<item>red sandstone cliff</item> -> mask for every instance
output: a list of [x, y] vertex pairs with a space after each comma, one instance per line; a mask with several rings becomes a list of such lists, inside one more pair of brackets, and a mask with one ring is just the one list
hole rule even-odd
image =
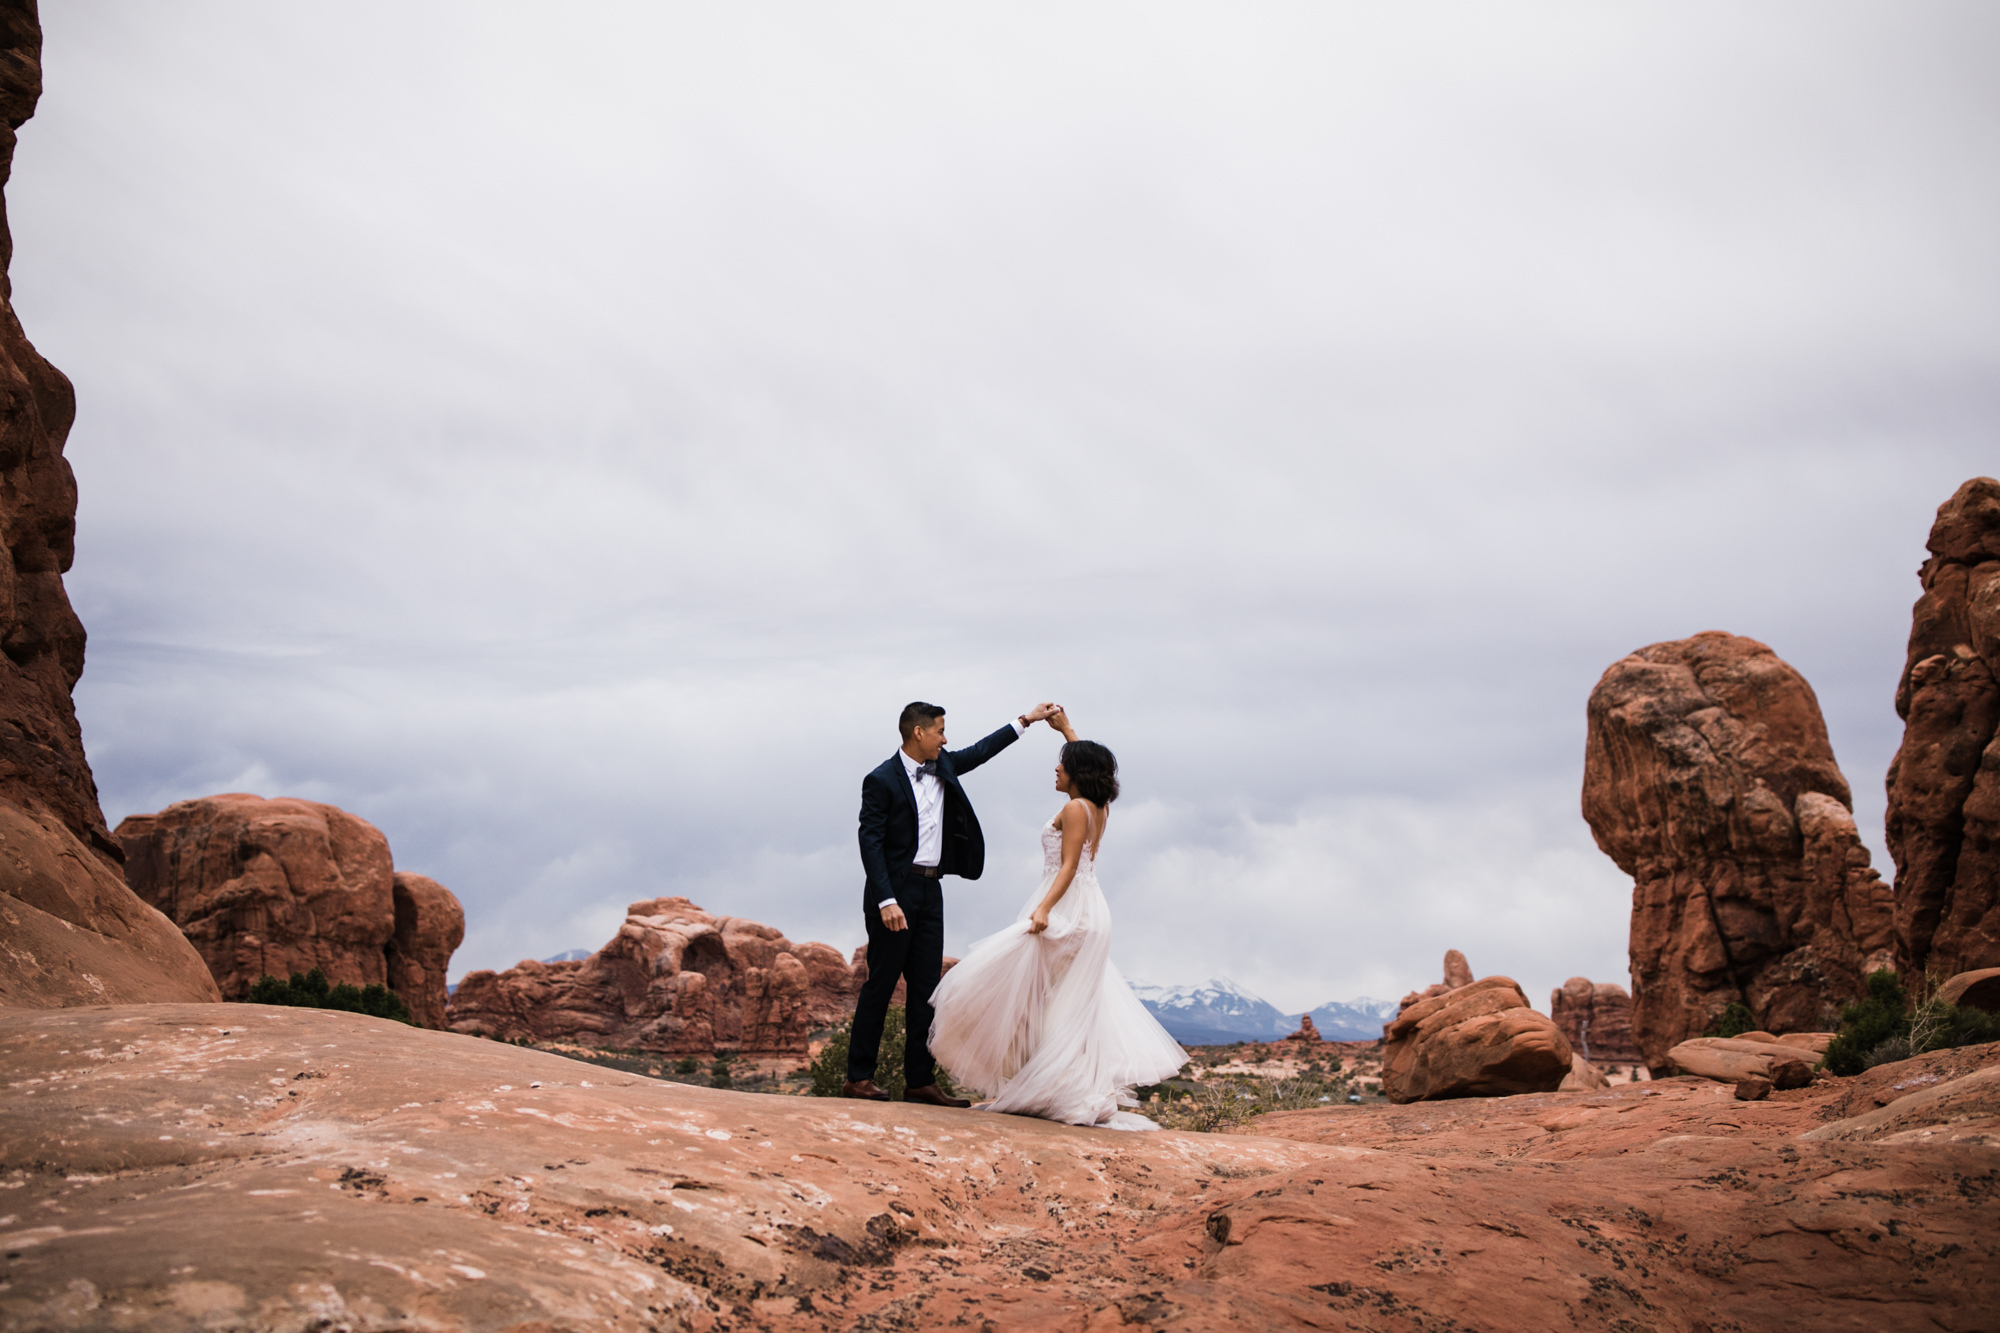
[[1927, 544], [1931, 554], [1919, 571], [1924, 591], [1915, 605], [1906, 661], [1896, 695], [1896, 709], [1906, 722], [1905, 734], [1888, 774], [1887, 846], [1895, 862], [1898, 959], [1906, 970], [1931, 969], [1942, 975], [2000, 966], [2000, 746], [1994, 737], [2000, 718], [2000, 481], [1975, 477], [1941, 506]]
[[1824, 1030], [1843, 1003], [1859, 994], [1864, 973], [1889, 961], [1894, 931], [1890, 894], [1873, 870], [1855, 829], [1848, 786], [1837, 767], [1815, 697], [1805, 680], [1761, 642], [1711, 632], [1642, 649], [1609, 667], [1590, 697], [1582, 810], [1599, 845], [1634, 881], [1630, 945], [1634, 1036], [1649, 1065], [1660, 1072], [1673, 1045], [1709, 1030], [1732, 1000], [1748, 1005], [1757, 1026], [1775, 1032]]
[[[62, 449], [76, 411], [72, 386], [30, 344], [11, 304], [11, 282], [0, 273], [0, 574], [0, 1006], [45, 1007], [84, 1003], [214, 1000], [217, 992], [199, 958], [170, 922], [133, 896], [117, 871], [122, 856], [105, 825], [70, 695], [84, 667], [85, 633], [66, 596], [62, 578], [73, 562], [77, 486]], [[0, 186], [9, 178], [17, 131], [32, 114], [41, 92], [40, 29], [33, 3], [0, 2]], [[11, 265], [12, 245], [0, 196], [0, 271]]]
[[442, 1028], [446, 1015], [445, 975], [451, 953], [463, 939], [464, 916], [456, 897], [424, 876], [395, 873], [385, 835], [367, 822], [328, 804], [234, 793], [179, 802], [157, 813], [123, 819], [116, 834], [126, 853], [126, 875], [133, 891], [168, 915], [194, 943], [226, 998], [242, 999], [261, 976], [285, 977], [318, 967], [335, 983], [385, 984], [402, 996], [420, 1025]]

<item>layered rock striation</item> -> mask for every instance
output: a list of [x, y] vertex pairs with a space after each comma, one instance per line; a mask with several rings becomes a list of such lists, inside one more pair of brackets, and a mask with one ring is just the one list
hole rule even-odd
[[1873, 870], [1853, 822], [1849, 789], [1837, 766], [1816, 700], [1807, 682], [1762, 643], [1730, 634], [1710, 632], [1640, 650], [1609, 667], [1590, 696], [1582, 809], [1598, 844], [1634, 881], [1630, 942], [1634, 1038], [1649, 1067], [1665, 1073], [1670, 1048], [1714, 1027], [1729, 1002], [1745, 1004], [1757, 1025], [1775, 1032], [1829, 1028], [1841, 1004], [1859, 995], [1865, 973], [1893, 959], [1894, 925], [1890, 892]]
[[1626, 989], [1613, 983], [1593, 983], [1584, 977], [1573, 977], [1551, 992], [1550, 1018], [1562, 1031], [1579, 1057], [1599, 1065], [1639, 1064], [1643, 1059], [1632, 1032], [1632, 999]]
[[430, 878], [395, 872], [388, 840], [375, 826], [337, 807], [310, 801], [232, 793], [179, 802], [155, 814], [128, 816], [115, 833], [126, 854], [125, 876], [133, 891], [171, 918], [196, 946], [226, 999], [242, 999], [262, 976], [284, 977], [318, 968], [334, 983], [387, 985], [402, 997], [420, 1025], [442, 1028], [446, 1019], [445, 972], [464, 931], [463, 910], [454, 895]]
[[[73, 563], [77, 488], [63, 448], [76, 411], [72, 385], [30, 344], [11, 304], [11, 241], [0, 196], [0, 1006], [35, 1007], [122, 1002], [215, 1000], [217, 991], [195, 952], [169, 921], [131, 895], [119, 874], [120, 850], [106, 827], [70, 693], [83, 672], [86, 635], [66, 596], [63, 577]], [[41, 37], [34, 4], [19, 0], [0, 3], [0, 186], [9, 178], [17, 131], [30, 118], [41, 93]]]
[[502, 1039], [562, 1042], [697, 1055], [726, 1051], [748, 1054], [805, 1054], [811, 1033], [849, 1018], [866, 966], [852, 966], [834, 947], [817, 943], [794, 944], [775, 928], [742, 919], [710, 914], [681, 896], [634, 902], [614, 939], [585, 960], [555, 963], [523, 962], [503, 972], [475, 971], [463, 977], [451, 1002], [450, 1025], [454, 1031]]
[[1915, 605], [1905, 664], [1896, 692], [1896, 708], [1907, 726], [1888, 774], [1887, 840], [1896, 868], [1897, 959], [1907, 973], [1930, 971], [1941, 976], [2000, 965], [2000, 709], [2000, 480], [1975, 477], [1940, 507], [1927, 543], [1930, 554], [1919, 571], [1923, 592]]

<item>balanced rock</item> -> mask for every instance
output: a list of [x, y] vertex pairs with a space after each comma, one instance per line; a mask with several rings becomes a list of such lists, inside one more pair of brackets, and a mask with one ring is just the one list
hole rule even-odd
[[1423, 990], [1407, 993], [1399, 1003], [1399, 1013], [1420, 1001], [1444, 994], [1470, 984], [1474, 978], [1465, 954], [1456, 949], [1449, 949], [1444, 956], [1443, 967], [1443, 980], [1439, 983], [1434, 983]]
[[1850, 791], [1835, 762], [1819, 707], [1808, 682], [1764, 645], [1751, 639], [1712, 632], [1639, 650], [1608, 669], [1590, 696], [1582, 809], [1598, 844], [1634, 881], [1630, 942], [1634, 1038], [1650, 1067], [1663, 1072], [1673, 1046], [1714, 1026], [1730, 1002], [1746, 1004], [1756, 1023], [1777, 1032], [1821, 1027], [1861, 990], [1864, 976], [1893, 958], [1894, 926], [1890, 893], [1871, 866], [1852, 819]]
[[680, 1054], [708, 1054], [722, 1049], [746, 1054], [805, 1054], [810, 1033], [850, 1017], [859, 986], [855, 970], [831, 945], [793, 942], [775, 928], [739, 918], [712, 915], [682, 896], [635, 902], [613, 940], [584, 960], [553, 963], [525, 961], [503, 972], [473, 971], [462, 978], [449, 1008], [452, 1030], [506, 1040], [569, 1042]]
[[1905, 663], [1896, 694], [1896, 707], [1907, 728], [1888, 775], [1887, 843], [1896, 867], [1897, 956], [1906, 976], [1928, 971], [1947, 974], [2000, 966], [2000, 744], [1995, 738], [2000, 718], [2000, 480], [1975, 477], [1941, 505], [1927, 542], [1930, 555], [1919, 570], [1923, 591], [1915, 605]]
[[1579, 1057], [1597, 1064], [1637, 1064], [1643, 1061], [1632, 1034], [1632, 999], [1624, 988], [1613, 983], [1593, 983], [1586, 978], [1573, 977], [1551, 993], [1550, 1017], [1562, 1031]]
[[1300, 1028], [1289, 1036], [1286, 1040], [1304, 1043], [1316, 1044], [1323, 1040], [1312, 1017], [1309, 1013], [1302, 1016]]
[[1532, 1009], [1517, 982], [1494, 975], [1409, 1004], [1385, 1029], [1382, 1051], [1382, 1085], [1390, 1100], [1397, 1103], [1471, 1096], [1493, 1096], [1556, 1090], [1572, 1072], [1573, 1054], [1567, 1039], [1551, 1020]]
[[[86, 634], [67, 598], [63, 577], [75, 560], [76, 481], [63, 449], [76, 409], [73, 387], [30, 343], [11, 305], [11, 286], [0, 276], [0, 574], [0, 1006], [34, 1008], [130, 1002], [215, 1000], [216, 990], [197, 954], [168, 920], [133, 896], [118, 870], [123, 855], [107, 829], [70, 693], [83, 671]], [[15, 2], [0, 9], [0, 185], [9, 178], [17, 130], [32, 116], [41, 92], [41, 36], [34, 5]], [[0, 200], [0, 271], [11, 265], [12, 245]]]
[[126, 854], [125, 878], [134, 892], [169, 916], [195, 945], [226, 999], [242, 999], [262, 976], [284, 977], [318, 968], [334, 983], [387, 985], [401, 995], [420, 1024], [442, 1027], [445, 1016], [445, 969], [465, 930], [462, 908], [449, 890], [422, 876], [395, 874], [387, 839], [372, 824], [328, 804], [233, 793], [179, 802], [155, 814], [128, 816], [116, 829]]

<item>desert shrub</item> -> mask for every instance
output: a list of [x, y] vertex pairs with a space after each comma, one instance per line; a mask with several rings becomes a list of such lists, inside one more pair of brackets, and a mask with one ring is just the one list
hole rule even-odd
[[402, 998], [380, 983], [360, 988], [349, 983], [331, 984], [318, 966], [303, 974], [293, 974], [285, 982], [266, 974], [255, 983], [242, 1002], [297, 1007], [308, 1007], [359, 1013], [414, 1025], [413, 1017]]
[[731, 1057], [726, 1053], [718, 1053], [711, 1066], [710, 1073], [711, 1087], [726, 1089], [732, 1087], [731, 1066]]
[[1931, 977], [1923, 980], [1914, 1006], [1896, 974], [1885, 968], [1868, 976], [1866, 996], [1842, 1009], [1840, 1031], [1826, 1052], [1824, 1063], [1828, 1071], [1843, 1076], [1932, 1051], [2000, 1040], [2000, 1017], [1972, 1007], [1948, 1005], [1935, 996]]
[[1864, 997], [1843, 1007], [1840, 1017], [1840, 1030], [1825, 1052], [1823, 1063], [1828, 1072], [1844, 1076], [1856, 1075], [1871, 1066], [1871, 1056], [1887, 1043], [1900, 1039], [1905, 1043], [1904, 1055], [1895, 1058], [1906, 1058], [1909, 1021], [1906, 1014], [1907, 998], [1900, 980], [1892, 970], [1881, 969], [1868, 975]]
[[673, 1067], [676, 1074], [682, 1077], [693, 1077], [699, 1073], [699, 1060], [690, 1054], [679, 1059]]
[[1214, 1132], [1242, 1124], [1255, 1112], [1253, 1102], [1244, 1100], [1240, 1089], [1228, 1083], [1204, 1083], [1189, 1092], [1158, 1104], [1148, 1103], [1143, 1108], [1143, 1112], [1163, 1128], [1199, 1132]]
[[[900, 1098], [905, 1090], [904, 1063], [906, 1044], [906, 1014], [903, 1006], [893, 1004], [887, 1011], [874, 1082], [893, 1098]], [[845, 1084], [851, 1029], [851, 1019], [834, 1029], [810, 1067], [811, 1077], [810, 1096], [839, 1097]], [[959, 1095], [948, 1073], [940, 1066], [937, 1072], [938, 1087], [948, 1096]]]
[[1748, 1007], [1740, 1001], [1731, 1001], [1724, 1008], [1715, 1025], [1704, 1035], [1727, 1038], [1732, 1038], [1757, 1029], [1754, 1016]]

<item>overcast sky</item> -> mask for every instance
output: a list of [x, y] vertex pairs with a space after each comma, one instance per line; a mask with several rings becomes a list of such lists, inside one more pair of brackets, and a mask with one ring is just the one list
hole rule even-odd
[[[92, 636], [77, 705], [109, 819], [228, 789], [332, 801], [383, 828], [399, 864], [451, 886], [469, 915], [453, 974], [606, 941], [631, 900], [670, 893], [849, 949], [863, 939], [853, 830], [860, 776], [892, 751], [901, 704], [935, 699], [961, 745], [1047, 697], [1120, 755], [1125, 785], [1101, 863], [1127, 974], [1164, 985], [1227, 974], [1287, 1010], [1431, 983], [1449, 946], [1545, 998], [1568, 975], [1625, 981], [1630, 882], [1597, 851], [1578, 812], [1586, 695], [1607, 665], [1642, 645], [1717, 627], [1766, 640], [1815, 685], [1879, 866], [1883, 773], [1901, 732], [1891, 701], [1931, 515], [1964, 478], [2000, 471], [2000, 11], [1989, 4], [790, 6], [64, 3], [44, 6], [46, 91], [8, 186], [18, 313], [78, 389], [79, 557], [67, 587]], [[947, 890], [951, 952], [1011, 918], [1033, 888], [1058, 738], [1040, 729], [967, 781], [989, 836], [988, 875]]]

